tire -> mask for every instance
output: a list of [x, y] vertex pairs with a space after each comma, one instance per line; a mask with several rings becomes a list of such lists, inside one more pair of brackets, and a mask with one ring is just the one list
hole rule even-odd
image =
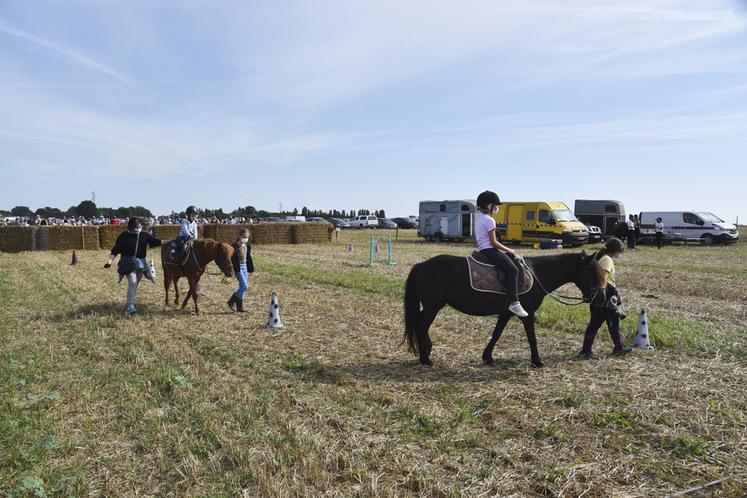
[[433, 240], [433, 238], [431, 234], [426, 234], [425, 237], [424, 236], [426, 242], [432, 242]]
[[439, 243], [443, 242], [444, 238], [442, 233], [441, 232], [437, 232], [434, 237], [434, 240]]
[[713, 236], [710, 234], [704, 234], [701, 238], [704, 245], [709, 245], [709, 246], [713, 245], [715, 241]]

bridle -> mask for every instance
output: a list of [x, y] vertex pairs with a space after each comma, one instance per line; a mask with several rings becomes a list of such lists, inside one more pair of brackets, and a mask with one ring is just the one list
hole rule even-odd
[[575, 296], [570, 296], [559, 294], [553, 291], [548, 291], [542, 284], [540, 280], [532, 268], [524, 260], [523, 256], [517, 256], [532, 276], [542, 291], [547, 295], [556, 301], [566, 306], [577, 306], [594, 302], [599, 294], [604, 291], [604, 287], [592, 287], [593, 294], [589, 297], [584, 297], [580, 298]]

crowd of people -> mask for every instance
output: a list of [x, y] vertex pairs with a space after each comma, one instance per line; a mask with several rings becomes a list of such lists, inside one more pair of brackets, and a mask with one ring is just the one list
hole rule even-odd
[[[36, 215], [28, 217], [21, 216], [0, 218], [0, 226], [17, 226], [21, 227], [36, 226], [90, 226], [113, 225], [124, 225], [128, 222], [128, 218], [87, 217], [82, 216], [46, 217]], [[214, 216], [210, 217], [198, 216], [196, 220], [197, 225], [212, 224], [253, 224], [259, 222], [257, 218], [245, 217], [231, 217], [221, 218]], [[138, 218], [145, 225], [150, 227], [158, 225], [180, 224], [180, 218], [175, 212], [170, 215], [153, 217], [144, 216]]]

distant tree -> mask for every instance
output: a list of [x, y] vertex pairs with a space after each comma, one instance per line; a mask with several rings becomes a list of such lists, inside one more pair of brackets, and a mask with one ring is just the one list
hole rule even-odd
[[153, 215], [151, 211], [146, 208], [142, 206], [136, 206], [130, 208], [131, 211], [133, 216], [140, 217], [153, 217]]
[[33, 215], [34, 214], [28, 206], [16, 206], [11, 209], [11, 214], [12, 216], [23, 217], [28, 217]]
[[255, 207], [253, 206], [247, 206], [243, 209], [245, 209], [245, 215], [248, 216], [253, 216], [257, 214], [257, 211]]
[[305, 206], [304, 205], [301, 211], [301, 215], [306, 216], [310, 216], [310, 212], [308, 208]]
[[292, 212], [292, 215], [295, 216], [299, 215], [298, 214], [298, 210], [295, 206]]
[[83, 200], [79, 205], [74, 208], [74, 212], [76, 216], [82, 216], [86, 218], [93, 218], [99, 216], [99, 211], [96, 205], [93, 201], [87, 200]]
[[382, 210], [379, 210], [379, 215], [376, 215], [381, 218], [386, 218], [386, 214], [384, 209], [380, 209]]
[[45, 207], [43, 208], [38, 208], [35, 212], [35, 214], [43, 218], [60, 218], [63, 216], [63, 212], [57, 208]]

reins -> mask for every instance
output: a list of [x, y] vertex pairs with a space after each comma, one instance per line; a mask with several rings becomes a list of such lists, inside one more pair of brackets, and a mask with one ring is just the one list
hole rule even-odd
[[[550, 297], [561, 304], [568, 306], [577, 306], [592, 302], [594, 302], [597, 296], [604, 288], [598, 287], [591, 297], [588, 300], [584, 297], [569, 296], [560, 294], [553, 291], [548, 291], [542, 284], [540, 280], [531, 266], [525, 262], [523, 256], [517, 256], [517, 257], [533, 277], [535, 281], [543, 292]], [[571, 302], [563, 301], [567, 300]]]

